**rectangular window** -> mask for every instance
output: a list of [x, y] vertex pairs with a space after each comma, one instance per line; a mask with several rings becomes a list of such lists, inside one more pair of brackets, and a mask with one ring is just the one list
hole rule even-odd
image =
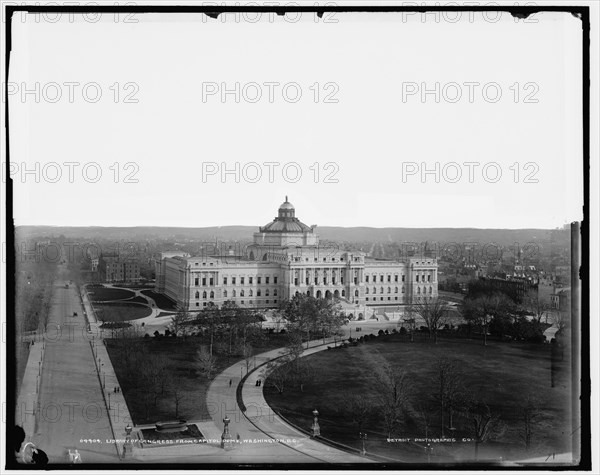
[[294, 285], [297, 286], [299, 285], [298, 278], [295, 278], [294, 281]]
[[314, 281], [315, 283], [315, 285], [318, 285], [318, 279], [316, 276]]
[[341, 279], [341, 283], [343, 286], [344, 282], [344, 278], [342, 275]]
[[354, 283], [355, 285], [358, 284], [358, 278], [356, 277], [354, 277]]
[[274, 291], [273, 295], [276, 296], [277, 296], [277, 289], [274, 289]]
[[416, 275], [416, 282], [419, 282], [419, 275]]
[[387, 277], [387, 281], [390, 282], [391, 282], [391, 275], [388, 275]]
[[335, 285], [336, 285], [336, 279], [334, 276], [332, 279], [332, 284]]
[[236, 277], [232, 277], [232, 285], [236, 285]]
[[395, 275], [394, 278], [394, 282], [398, 282], [398, 275]]
[[259, 276], [258, 278], [257, 276], [257, 284], [261, 284], [261, 279], [263, 279]]
[[277, 284], [278, 282], [278, 278], [276, 275], [274, 278], [274, 284]]
[[257, 297], [260, 297], [261, 295], [261, 291], [259, 288], [257, 291]]
[[243, 285], [245, 284], [245, 277], [241, 276], [243, 277], [240, 277], [240, 284]]
[[206, 286], [206, 277], [203, 277], [202, 280], [202, 286]]
[[384, 276], [382, 275], [380, 275], [380, 282], [383, 282], [384, 280]]
[[309, 285], [309, 279], [307, 276], [306, 281], [306, 285]]
[[212, 286], [214, 285], [214, 278], [211, 277], [209, 280], [209, 285]]
[[268, 276], [266, 277], [265, 278], [265, 283], [268, 284], [270, 283], [270, 277]]
[[252, 285], [253, 283], [253, 278], [251, 275], [249, 278], [249, 284]]
[[199, 284], [199, 279], [197, 276], [194, 280], [195, 283], [193, 284], [196, 286], [200, 285]]
[[365, 282], [368, 283], [369, 283], [369, 277], [367, 274], [365, 277]]
[[431, 282], [431, 275], [428, 275], [427, 278], [427, 282]]
[[227, 277], [223, 277], [223, 285], [227, 285], [227, 279], [228, 279]]
[[405, 275], [402, 275], [402, 282], [405, 282]]

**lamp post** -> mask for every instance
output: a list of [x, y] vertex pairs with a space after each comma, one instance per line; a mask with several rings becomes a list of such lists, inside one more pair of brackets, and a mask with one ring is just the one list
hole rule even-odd
[[311, 428], [313, 432], [312, 437], [315, 437], [320, 436], [320, 427], [318, 421], [318, 417], [319, 413], [315, 408], [312, 412], [314, 418], [313, 421]]
[[231, 439], [231, 436], [229, 432], [229, 426], [230, 420], [226, 415], [223, 420], [224, 426], [224, 430], [222, 434], [221, 441], [221, 448], [225, 448], [225, 444]]
[[428, 443], [426, 447], [425, 446], [425, 450], [427, 454], [428, 463], [432, 462], [431, 461], [431, 455], [433, 451], [433, 448], [430, 446], [432, 445]]
[[359, 435], [359, 437], [362, 443], [362, 449], [361, 453], [363, 456], [366, 455], [366, 446], [365, 446], [367, 438], [367, 434], [364, 432], [360, 432]]
[[108, 407], [109, 411], [111, 409], [110, 398], [110, 392], [107, 392], [108, 398]]
[[125, 428], [126, 435], [125, 442], [123, 448], [123, 457], [125, 458], [128, 454], [130, 455], [132, 454], [131, 447], [132, 446], [131, 439], [131, 433], [133, 428], [129, 422]]

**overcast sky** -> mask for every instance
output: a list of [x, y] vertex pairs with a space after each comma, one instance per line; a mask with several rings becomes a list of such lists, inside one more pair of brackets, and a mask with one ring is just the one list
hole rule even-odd
[[[14, 17], [10, 78], [10, 141], [15, 183], [14, 210], [16, 224], [124, 226], [143, 225], [166, 226], [263, 225], [274, 217], [286, 194], [303, 222], [322, 226], [552, 228], [582, 217], [581, 21], [569, 14], [542, 13], [527, 21], [517, 21], [508, 14], [463, 13], [461, 18], [397, 14], [338, 14], [320, 19], [307, 12], [297, 18], [233, 16], [213, 20], [201, 14], [138, 14], [130, 18], [105, 14], [100, 19], [64, 14], [59, 18]], [[435, 92], [437, 82], [439, 91], [422, 96], [423, 87]]]

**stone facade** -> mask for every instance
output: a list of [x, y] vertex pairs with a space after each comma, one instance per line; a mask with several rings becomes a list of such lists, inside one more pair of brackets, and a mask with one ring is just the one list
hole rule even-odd
[[371, 258], [362, 252], [341, 250], [331, 246], [320, 246], [315, 226], [309, 227], [295, 218], [295, 209], [287, 200], [280, 206], [277, 218], [254, 234], [254, 241], [241, 256], [190, 256], [184, 253], [170, 252], [161, 253], [156, 262], [156, 291], [163, 293], [188, 310], [200, 309], [210, 302], [219, 305], [230, 299], [239, 305], [258, 308], [276, 308], [282, 300], [291, 298], [298, 293], [308, 294], [319, 298], [335, 298], [356, 306], [400, 306], [420, 298], [433, 298], [438, 296], [437, 263], [434, 257], [412, 257], [402, 260], [384, 260]]

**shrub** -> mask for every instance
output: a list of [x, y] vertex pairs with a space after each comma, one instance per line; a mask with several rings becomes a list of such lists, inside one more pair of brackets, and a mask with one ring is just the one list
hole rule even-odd
[[392, 334], [397, 334], [398, 332], [397, 328], [393, 328], [392, 330]]
[[402, 326], [399, 331], [400, 335], [405, 335], [407, 334], [407, 330], [406, 328]]
[[147, 333], [145, 333], [144, 338], [146, 339], [150, 338], [150, 335]]
[[384, 333], [384, 331], [380, 329], [378, 332], [378, 336], [382, 336]]

